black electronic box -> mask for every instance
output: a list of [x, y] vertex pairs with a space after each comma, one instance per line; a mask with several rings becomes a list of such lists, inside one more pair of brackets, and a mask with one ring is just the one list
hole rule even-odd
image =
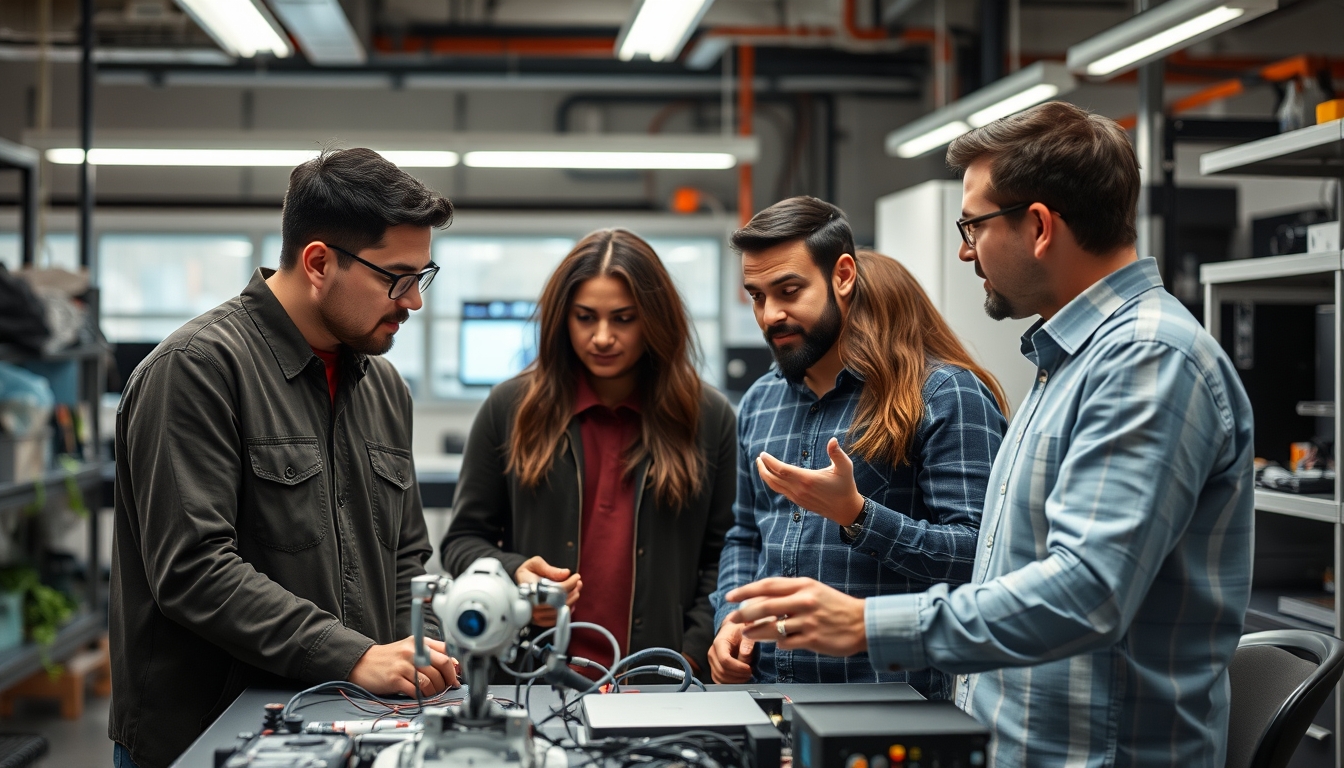
[[987, 728], [950, 703], [916, 702], [798, 703], [793, 708], [793, 761], [795, 768], [981, 768], [986, 765], [990, 734]]

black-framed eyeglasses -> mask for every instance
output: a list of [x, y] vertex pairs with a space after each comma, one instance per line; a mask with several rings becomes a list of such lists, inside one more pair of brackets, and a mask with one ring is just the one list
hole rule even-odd
[[342, 248], [327, 243], [327, 247], [353, 259], [388, 278], [390, 282], [388, 294], [389, 299], [396, 300], [405, 295], [413, 285], [418, 283], [421, 294], [427, 289], [440, 269], [432, 260], [425, 271], [417, 273], [394, 273], [368, 261]]
[[970, 218], [957, 220], [956, 224], [960, 234], [967, 247], [973, 250], [975, 246], [974, 226], [988, 220], [1023, 210], [1029, 207], [1032, 203], [1024, 202], [997, 210], [983, 215]]

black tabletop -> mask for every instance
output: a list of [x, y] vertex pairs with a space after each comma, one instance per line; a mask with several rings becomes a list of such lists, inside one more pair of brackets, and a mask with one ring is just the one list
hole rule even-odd
[[[248, 689], [173, 763], [172, 768], [214, 768], [215, 749], [235, 746], [240, 733], [256, 733], [261, 730], [264, 706], [269, 703], [287, 703], [297, 690]], [[828, 685], [780, 684], [709, 685], [709, 691], [742, 690], [781, 695], [785, 700], [799, 703], [821, 701], [898, 701], [921, 700], [921, 696], [905, 683]], [[308, 722], [370, 719], [375, 716], [360, 712], [354, 705], [338, 695], [321, 694], [305, 699], [300, 712]], [[548, 687], [535, 686], [528, 706], [534, 720], [544, 719], [559, 703], [558, 695]], [[490, 686], [491, 696], [512, 701], [515, 690], [513, 686]], [[622, 686], [625, 691], [671, 691], [677, 688], [672, 685]], [[545, 724], [542, 729], [554, 738], [564, 734], [564, 725], [556, 718]]]

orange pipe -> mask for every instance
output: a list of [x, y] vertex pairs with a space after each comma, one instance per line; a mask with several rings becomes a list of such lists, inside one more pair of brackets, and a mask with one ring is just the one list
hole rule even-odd
[[1170, 114], [1176, 114], [1192, 110], [1204, 105], [1243, 94], [1246, 89], [1240, 80], [1229, 80], [1221, 82], [1173, 102], [1169, 105], [1168, 110]]
[[[1252, 67], [1255, 71], [1250, 77], [1250, 81], [1278, 82], [1301, 77], [1311, 77], [1322, 68], [1333, 68], [1333, 63], [1322, 58], [1300, 55], [1269, 63], [1258, 62]], [[1243, 94], [1248, 83], [1240, 77], [1221, 81], [1175, 101], [1166, 107], [1167, 113], [1172, 116], [1212, 103]], [[1132, 130], [1137, 124], [1137, 117], [1132, 115], [1117, 121], [1125, 130]], [[1191, 60], [1187, 58], [1183, 63], [1203, 65], [1203, 60]]]
[[[738, 91], [738, 134], [744, 136], [751, 136], [753, 131], [754, 92], [753, 88], [755, 56], [754, 47], [750, 45], [740, 45], [738, 49], [739, 86]], [[751, 163], [739, 163], [738, 204], [740, 225], [745, 226], [754, 214], [753, 167]]]
[[845, 0], [842, 19], [847, 34], [856, 39], [863, 40], [884, 40], [889, 38], [886, 30], [878, 28], [862, 29], [858, 27], [856, 22], [857, 4], [854, 0]]

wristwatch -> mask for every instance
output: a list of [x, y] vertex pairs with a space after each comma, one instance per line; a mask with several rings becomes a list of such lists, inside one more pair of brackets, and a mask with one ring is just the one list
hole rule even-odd
[[852, 541], [856, 540], [862, 533], [864, 523], [868, 514], [867, 504], [865, 500], [865, 503], [859, 514], [850, 525], [840, 527], [847, 540]]

